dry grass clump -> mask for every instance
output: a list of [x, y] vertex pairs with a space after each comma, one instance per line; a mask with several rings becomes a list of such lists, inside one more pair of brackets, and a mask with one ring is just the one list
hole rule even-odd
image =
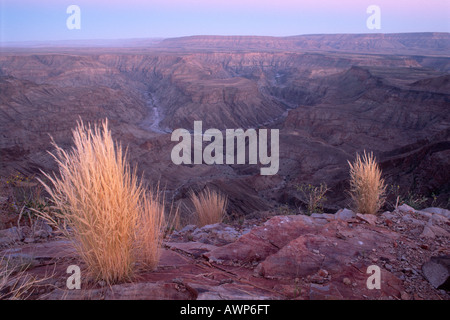
[[33, 292], [32, 290], [33, 286], [36, 281], [34, 277], [23, 272], [19, 274], [14, 274], [13, 270], [3, 269], [5, 270], [0, 270], [0, 300], [24, 300], [28, 298]]
[[46, 277], [42, 279], [38, 279], [30, 274], [26, 273], [28, 266], [26, 262], [20, 263], [12, 261], [9, 257], [4, 256], [0, 258], [0, 300], [24, 300], [29, 298], [43, 282], [49, 279], [51, 277]]
[[165, 219], [165, 199], [162, 198], [158, 187], [158, 190], [149, 194], [141, 200], [138, 222], [139, 226], [136, 230], [136, 252], [138, 261], [142, 262], [145, 267], [152, 269], [156, 268], [160, 255], [160, 249], [162, 242], [164, 229], [167, 225]]
[[197, 223], [200, 226], [222, 222], [224, 217], [227, 204], [227, 197], [219, 193], [208, 188], [197, 194], [193, 192], [190, 193], [190, 198], [195, 208], [196, 213]]
[[385, 198], [386, 185], [381, 177], [382, 173], [372, 153], [367, 154], [364, 150], [364, 153], [361, 157], [358, 153], [353, 164], [349, 162], [350, 170], [350, 193], [356, 209], [359, 212], [365, 214], [376, 214], [384, 204]]
[[56, 149], [54, 157], [59, 167], [60, 177], [44, 174], [51, 182], [52, 188], [40, 180], [51, 197], [57, 210], [54, 216], [47, 215], [43, 216], [60, 227], [59, 221], [63, 221], [64, 226], [61, 230], [73, 241], [80, 256], [87, 266], [88, 272], [96, 279], [112, 283], [130, 279], [137, 257], [136, 250], [142, 250], [138, 256], [154, 267], [157, 261], [161, 234], [161, 227], [164, 223], [164, 206], [158, 203], [158, 197], [144, 191], [142, 183], [138, 182], [136, 172], [131, 170], [120, 145], [115, 145], [108, 127], [108, 121], [104, 120], [100, 126], [85, 126], [81, 120], [73, 131], [74, 147], [68, 152], [53, 143]]

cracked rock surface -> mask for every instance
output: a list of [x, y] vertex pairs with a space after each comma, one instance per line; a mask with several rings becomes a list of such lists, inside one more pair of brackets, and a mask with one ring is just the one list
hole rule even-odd
[[[111, 287], [85, 279], [82, 283], [82, 290], [66, 290], [65, 285], [67, 277], [66, 270], [69, 265], [76, 264], [82, 265], [68, 241], [51, 238], [37, 243], [28, 243], [19, 240], [2, 250], [0, 255], [8, 258], [11, 263], [26, 265], [26, 272], [37, 277], [47, 278], [30, 297], [34, 299], [253, 299], [399, 299], [407, 300], [436, 299], [448, 300], [448, 264], [450, 229], [447, 210], [432, 210], [418, 211], [406, 206], [401, 206], [397, 210], [369, 218], [358, 214], [343, 214], [274, 216], [263, 220], [249, 220], [239, 225], [215, 224], [199, 228], [192, 225], [174, 233], [165, 240], [159, 264], [155, 271], [140, 270], [132, 282], [117, 284]], [[380, 289], [369, 289], [367, 284], [372, 273], [367, 271], [370, 266], [378, 266], [380, 271]], [[423, 234], [426, 227], [434, 228], [439, 227], [441, 231], [430, 237]], [[2, 234], [10, 232], [3, 230]]]

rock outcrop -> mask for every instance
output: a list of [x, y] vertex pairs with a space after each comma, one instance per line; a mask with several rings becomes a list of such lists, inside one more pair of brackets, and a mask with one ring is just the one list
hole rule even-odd
[[[214, 299], [313, 299], [415, 299], [449, 299], [448, 286], [448, 263], [450, 231], [449, 211], [433, 208], [419, 212], [405, 205], [394, 211], [370, 218], [344, 209], [335, 214], [280, 216], [274, 216], [265, 220], [247, 220], [241, 225], [214, 224], [199, 228], [191, 224], [170, 235], [165, 241], [158, 267], [153, 272], [138, 268], [134, 281], [109, 287], [86, 278], [82, 279], [82, 290], [66, 290], [65, 283], [67, 266], [75, 264], [82, 266], [69, 242], [52, 240], [43, 242], [11, 246], [0, 253], [8, 263], [23, 266], [27, 273], [39, 278], [45, 278], [39, 285], [40, 290], [33, 291], [32, 298], [47, 299]], [[433, 238], [422, 236], [426, 227], [440, 228], [441, 233], [435, 233]], [[379, 288], [371, 287], [373, 271], [374, 267], [379, 269]]]

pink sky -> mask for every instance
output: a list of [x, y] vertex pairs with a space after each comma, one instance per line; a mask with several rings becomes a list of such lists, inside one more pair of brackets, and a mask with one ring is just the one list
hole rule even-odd
[[[314, 1], [296, 0], [197, 0], [74, 0], [70, 1], [58, 0], [14, 0], [14, 2], [26, 5], [34, 5], [43, 6], [59, 4], [65, 2], [78, 5], [89, 4], [95, 4], [99, 6], [128, 8], [132, 7], [147, 8], [171, 8], [175, 10], [182, 8], [236, 9], [249, 10], [247, 9], [260, 10], [295, 10], [302, 11], [331, 10], [339, 12], [342, 11], [352, 11], [356, 8], [367, 7], [370, 5], [377, 5], [387, 10], [399, 13], [403, 12], [418, 13], [425, 11], [438, 13], [443, 11], [450, 16], [450, 1], [446, 0], [350, 0], [318, 0]], [[1, 0], [1, 2], [10, 2], [10, 0]]]
[[[384, 33], [407, 32], [450, 32], [450, 0], [279, 0], [101, 0], [0, 0], [1, 29], [0, 40], [5, 41], [72, 39], [98, 39], [152, 37], [171, 37], [204, 34], [229, 35], [261, 35], [282, 36], [319, 33], [356, 33], [379, 32]], [[68, 31], [65, 22], [67, 18], [66, 8], [74, 3], [81, 8], [82, 18], [82, 29], [75, 31]], [[368, 17], [366, 10], [370, 5], [378, 5], [381, 9], [381, 30], [369, 30], [365, 24]]]

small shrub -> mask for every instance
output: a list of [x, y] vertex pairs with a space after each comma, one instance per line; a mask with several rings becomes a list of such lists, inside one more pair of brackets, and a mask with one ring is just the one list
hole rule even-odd
[[400, 197], [400, 202], [408, 205], [413, 208], [417, 210], [423, 209], [426, 205], [429, 199], [425, 196], [421, 196], [413, 194], [412, 192], [408, 192], [407, 196], [405, 197]]
[[301, 185], [297, 187], [297, 190], [301, 192], [306, 200], [307, 206], [307, 214], [310, 215], [313, 213], [323, 213], [323, 204], [327, 199], [325, 195], [329, 190], [326, 183], [321, 183], [318, 187], [310, 184], [306, 185], [306, 184]]
[[385, 203], [389, 211], [390, 210], [396, 210], [396, 209], [400, 203], [401, 195], [401, 190], [399, 185], [391, 184], [387, 185], [386, 186], [386, 190]]
[[5, 191], [9, 194], [10, 210], [12, 212], [16, 211], [17, 214], [23, 206], [27, 209], [45, 210], [48, 205], [42, 196], [43, 187], [37, 181], [34, 176], [26, 176], [19, 172], [15, 172], [5, 179], [7, 184], [3, 185], [4, 180], [0, 179], [0, 184], [6, 189]]
[[364, 153], [361, 157], [358, 153], [353, 164], [349, 162], [350, 170], [350, 193], [355, 206], [355, 210], [364, 214], [376, 214], [384, 204], [386, 187], [384, 181], [381, 177], [382, 173], [372, 153], [367, 154], [364, 150]]
[[227, 197], [219, 193], [208, 188], [197, 194], [193, 192], [190, 193], [190, 198], [195, 208], [198, 226], [202, 226], [222, 222], [225, 214], [227, 203]]

